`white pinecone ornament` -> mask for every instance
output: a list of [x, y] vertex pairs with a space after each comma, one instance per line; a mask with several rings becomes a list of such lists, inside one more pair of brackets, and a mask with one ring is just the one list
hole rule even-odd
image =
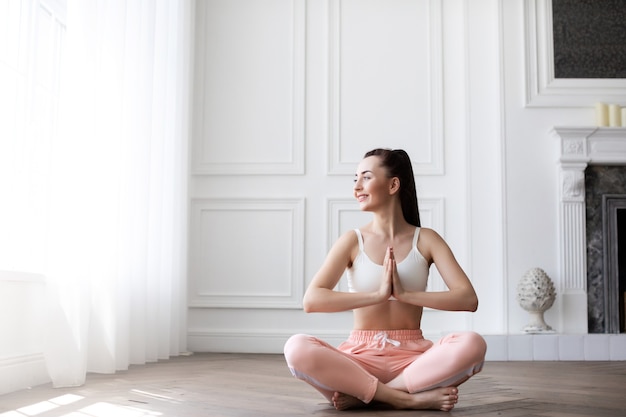
[[524, 328], [525, 333], [554, 333], [552, 327], [547, 324], [544, 319], [544, 312], [553, 306], [556, 296], [555, 286], [549, 276], [540, 268], [532, 268], [523, 275], [517, 287], [517, 300], [521, 307], [530, 314], [530, 321]]

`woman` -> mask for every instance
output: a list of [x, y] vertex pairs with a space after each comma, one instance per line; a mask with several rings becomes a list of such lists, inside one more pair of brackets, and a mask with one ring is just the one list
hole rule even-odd
[[[294, 376], [312, 385], [339, 410], [363, 407], [373, 402], [386, 404], [396, 409], [428, 409], [451, 410], [458, 401], [458, 385], [482, 369], [486, 348], [485, 339], [473, 332], [463, 332], [447, 335], [436, 344], [423, 338], [420, 328], [423, 307], [449, 311], [476, 311], [478, 302], [473, 286], [443, 239], [434, 231], [420, 226], [414, 177], [409, 157], [404, 150], [375, 149], [366, 154], [357, 169], [353, 192], [361, 210], [373, 212], [373, 220], [359, 229], [345, 233], [336, 242], [306, 291], [303, 301], [305, 312], [332, 312], [353, 310], [354, 326], [349, 339], [336, 348], [312, 336], [300, 334], [292, 336], [285, 345], [284, 352], [287, 363]], [[436, 265], [449, 290], [441, 292], [425, 292], [429, 269], [432, 263]], [[333, 290], [347, 268], [349, 293]]]

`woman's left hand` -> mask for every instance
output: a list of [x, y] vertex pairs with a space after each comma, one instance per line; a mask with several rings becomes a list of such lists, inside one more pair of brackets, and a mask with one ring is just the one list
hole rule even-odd
[[399, 277], [396, 264], [395, 257], [393, 253], [393, 248], [390, 252], [390, 257], [392, 261], [391, 263], [392, 285], [392, 293], [393, 297], [399, 301], [406, 292], [402, 286]]

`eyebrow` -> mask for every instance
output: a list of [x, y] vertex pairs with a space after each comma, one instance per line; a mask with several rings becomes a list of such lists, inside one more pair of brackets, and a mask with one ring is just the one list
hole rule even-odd
[[[370, 170], [364, 170], [366, 171], [362, 171], [361, 174], [362, 175], [366, 173], [374, 173]], [[355, 176], [358, 176], [358, 173], [355, 173]]]

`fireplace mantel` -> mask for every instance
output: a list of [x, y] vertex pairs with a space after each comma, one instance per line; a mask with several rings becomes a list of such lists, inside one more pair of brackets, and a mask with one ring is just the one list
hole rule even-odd
[[589, 164], [602, 165], [626, 165], [626, 128], [570, 127], [554, 127], [553, 134], [559, 138], [559, 233], [560, 239], [559, 256], [563, 317], [562, 328], [565, 333], [587, 333], [586, 251], [585, 214], [585, 170]]
[[621, 165], [626, 164], [626, 128], [571, 127], [555, 127], [553, 132], [560, 140], [560, 164], [574, 163], [615, 165]]

